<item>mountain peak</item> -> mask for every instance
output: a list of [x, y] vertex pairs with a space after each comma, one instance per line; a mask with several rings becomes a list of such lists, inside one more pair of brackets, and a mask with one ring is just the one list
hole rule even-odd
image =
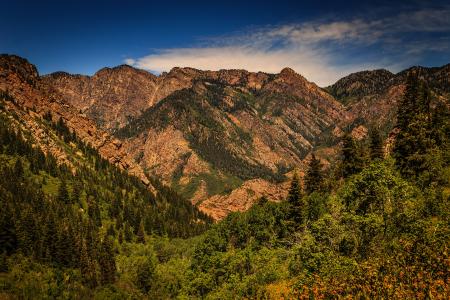
[[26, 59], [16, 55], [0, 54], [0, 69], [8, 70], [19, 75], [23, 79], [30, 81], [36, 80], [39, 76], [38, 72], [35, 66]]
[[294, 70], [288, 67], [284, 67], [286, 68], [283, 68], [279, 74], [282, 75], [298, 75]]

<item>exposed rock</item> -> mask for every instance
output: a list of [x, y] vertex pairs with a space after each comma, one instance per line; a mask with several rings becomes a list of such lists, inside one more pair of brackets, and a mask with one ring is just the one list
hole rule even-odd
[[[57, 157], [60, 162], [67, 162], [64, 158], [65, 155], [59, 146], [55, 145], [52, 139], [47, 139], [33, 116], [41, 116], [50, 111], [55, 122], [61, 117], [70, 129], [74, 130], [82, 140], [96, 148], [103, 157], [141, 179], [146, 185], [150, 184], [141, 167], [134, 162], [133, 158], [129, 157], [127, 152], [119, 146], [121, 142], [111, 136], [105, 132], [96, 128], [95, 124], [87, 118], [79, 114], [77, 109], [60, 101], [61, 95], [53, 89], [40, 80], [36, 68], [27, 61], [16, 56], [0, 55], [0, 91], [7, 91], [15, 99], [14, 104], [8, 105], [9, 109], [15, 110], [21, 118], [21, 120], [30, 130], [45, 152], [50, 152]], [[49, 140], [50, 144], [44, 142]]]
[[200, 209], [208, 214], [216, 220], [224, 218], [228, 213], [238, 211], [244, 211], [248, 209], [259, 199], [264, 196], [273, 201], [282, 201], [286, 197], [289, 184], [287, 183], [280, 185], [274, 184], [264, 180], [258, 179], [254, 179], [245, 182], [242, 186], [234, 190], [228, 195], [216, 195], [209, 198], [202, 202], [199, 206]]
[[278, 74], [257, 73], [240, 70], [203, 71], [190, 68], [175, 68], [159, 76], [125, 65], [100, 70], [92, 76], [76, 75], [60, 72], [40, 77], [35, 67], [18, 56], [0, 55], [0, 90], [9, 92], [15, 99], [15, 103], [8, 103], [8, 109], [16, 110], [22, 126], [27, 126], [36, 138], [36, 145], [54, 154], [61, 162], [65, 161], [64, 153], [42, 129], [35, 119], [48, 111], [52, 112], [54, 120], [61, 118], [86, 142], [97, 148], [101, 155], [121, 168], [137, 176], [146, 184], [150, 184], [143, 169], [185, 192], [188, 188], [192, 202], [218, 220], [230, 212], [248, 209], [262, 195], [274, 201], [281, 201], [285, 196], [291, 170], [298, 167], [301, 174], [313, 149], [326, 167], [338, 156], [340, 138], [348, 131], [357, 139], [364, 139], [370, 126], [375, 125], [390, 134], [385, 148], [388, 152], [396, 133], [391, 131], [395, 122], [396, 105], [403, 95], [407, 72], [417, 72], [432, 88], [438, 99], [448, 101], [450, 90], [450, 64], [439, 68], [414, 67], [394, 75], [386, 70], [365, 71], [351, 74], [324, 90], [287, 67]]

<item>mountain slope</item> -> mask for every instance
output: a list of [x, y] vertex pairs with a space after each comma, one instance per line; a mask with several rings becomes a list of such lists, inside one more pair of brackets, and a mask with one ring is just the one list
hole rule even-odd
[[188, 197], [193, 203], [216, 218], [222, 218], [231, 211], [248, 209], [258, 198], [264, 196], [276, 201], [283, 199], [286, 192], [285, 186], [295, 167], [301, 174], [310, 153], [314, 151], [326, 165], [338, 157], [340, 137], [346, 132], [351, 132], [356, 139], [363, 139], [372, 125], [380, 126], [386, 135], [394, 127], [397, 102], [402, 98], [407, 71], [417, 71], [428, 81], [438, 99], [448, 101], [449, 64], [438, 69], [417, 67], [395, 74], [385, 70], [365, 71], [349, 75], [328, 88], [322, 89], [287, 67], [278, 74], [255, 73], [242, 70], [203, 71], [190, 68], [175, 68], [158, 76], [124, 65], [113, 68], [104, 68], [92, 76], [72, 75], [61, 72], [39, 77], [34, 67], [23, 63], [16, 57], [3, 58], [3, 65], [3, 90], [10, 89], [21, 106], [32, 107], [41, 115], [49, 110], [55, 113], [55, 120], [60, 116], [85, 141], [92, 144], [104, 157], [139, 177], [152, 188], [144, 172], [157, 177]]
[[0, 55], [0, 91], [10, 96], [12, 100], [8, 105], [10, 109], [24, 121], [24, 125], [35, 135], [36, 141], [44, 150], [44, 152], [50, 151], [59, 159], [63, 160], [63, 154], [60, 155], [56, 153], [61, 151], [47, 143], [45, 135], [42, 130], [39, 129], [39, 125], [35, 118], [37, 116], [42, 116], [50, 112], [54, 121], [62, 119], [71, 130], [75, 131], [81, 140], [98, 150], [101, 156], [116, 165], [141, 179], [144, 184], [151, 185], [143, 171], [124, 150], [121, 142], [102, 130], [97, 129], [94, 123], [72, 106], [61, 101], [61, 95], [56, 91], [42, 82], [35, 67], [26, 60], [17, 56], [7, 55]]
[[[76, 181], [82, 181], [86, 194], [94, 193], [98, 202], [104, 202], [101, 207], [106, 209], [116, 201], [120, 201], [126, 206], [136, 206], [132, 209], [141, 208], [140, 215], [151, 220], [147, 222], [148, 226], [161, 228], [160, 234], [178, 235], [183, 236], [190, 235], [182, 228], [196, 227], [209, 219], [172, 190], [165, 187], [155, 178], [148, 178], [139, 166], [132, 161], [128, 164], [122, 148], [117, 148], [121, 143], [104, 133], [95, 129], [89, 121], [73, 114], [73, 108], [49, 100], [39, 88], [40, 82], [34, 67], [21, 58], [1, 56], [0, 61], [1, 78], [0, 83], [0, 116], [2, 135], [0, 150], [5, 151], [7, 155], [15, 154], [24, 155], [37, 175], [42, 165], [47, 166], [42, 170], [57, 178], [51, 181], [66, 179], [68, 185], [73, 187]], [[83, 139], [78, 134], [87, 134]], [[146, 203], [139, 203], [145, 199]], [[72, 125], [77, 130], [71, 129]], [[98, 186], [98, 192], [94, 191]], [[173, 225], [167, 225], [168, 221]]]
[[[133, 153], [143, 168], [159, 176], [189, 195], [196, 204], [207, 199], [200, 207], [212, 213], [216, 217], [223, 217], [228, 211], [245, 209], [260, 196], [265, 195], [277, 200], [284, 198], [275, 184], [285, 180], [285, 174], [295, 167], [302, 167], [304, 158], [316, 145], [322, 142], [321, 137], [325, 131], [331, 132], [348, 118], [341, 105], [317, 87], [289, 69], [285, 69], [279, 74], [269, 76], [258, 86], [247, 79], [257, 74], [240, 71], [232, 71], [240, 76], [224, 78], [220, 71], [193, 81], [193, 87], [174, 92], [117, 132], [116, 136], [124, 141], [129, 153]], [[214, 213], [212, 207], [220, 207], [219, 202], [227, 203], [222, 211]], [[240, 198], [233, 197], [231, 191], [241, 187]], [[213, 186], [222, 183], [222, 188], [214, 190]], [[230, 194], [232, 201], [222, 194]], [[223, 197], [211, 197], [220, 193]], [[261, 181], [242, 183], [257, 179]]]
[[436, 101], [446, 102], [449, 106], [450, 67], [450, 63], [441, 67], [425, 68], [427, 67], [412, 67], [396, 74], [393, 74], [388, 71], [384, 70], [364, 71], [351, 74], [339, 80], [334, 84], [326, 88], [333, 96], [345, 105], [352, 118], [351, 128], [356, 128], [362, 124], [366, 127], [374, 125], [381, 127], [384, 131], [389, 132], [393, 127], [395, 123], [395, 115], [398, 101], [403, 97], [404, 89], [408, 73], [413, 72], [417, 73], [421, 79], [425, 81], [432, 90]]
[[127, 66], [122, 66], [112, 69], [102, 69], [90, 78], [58, 73], [42, 77], [44, 82], [61, 94], [63, 102], [75, 106], [95, 121], [99, 127], [113, 132], [117, 129], [115, 136], [122, 140], [123, 146], [139, 165], [186, 195], [203, 209], [216, 217], [223, 217], [230, 211], [247, 209], [260, 196], [268, 196], [273, 200], [281, 200], [285, 193], [276, 185], [286, 180], [285, 174], [295, 167], [302, 167], [304, 158], [316, 145], [329, 143], [330, 138], [322, 139], [323, 133], [339, 132], [349, 118], [342, 105], [325, 92], [289, 68], [284, 69], [278, 74], [254, 73], [241, 70], [202, 71], [190, 68], [174, 68], [169, 72], [157, 77]]

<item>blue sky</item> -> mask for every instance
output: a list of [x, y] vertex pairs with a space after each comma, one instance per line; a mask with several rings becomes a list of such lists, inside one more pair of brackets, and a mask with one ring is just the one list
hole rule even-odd
[[187, 66], [203, 69], [242, 68], [253, 71], [278, 72], [285, 66], [290, 67], [321, 86], [330, 84], [348, 73], [364, 69], [386, 68], [395, 72], [413, 65], [440, 66], [450, 62], [450, 6], [447, 1], [372, 1], [368, 4], [361, 1], [157, 1], [9, 1], [0, 0], [3, 12], [0, 21], [0, 52], [21, 55], [36, 65], [41, 75], [56, 71], [66, 71], [71, 73], [92, 74], [101, 68], [125, 63], [157, 73], [167, 71], [176, 66]]

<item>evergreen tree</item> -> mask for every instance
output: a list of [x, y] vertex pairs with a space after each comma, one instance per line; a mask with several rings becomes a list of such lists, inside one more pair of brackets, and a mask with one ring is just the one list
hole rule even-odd
[[123, 235], [122, 230], [120, 230], [118, 236], [118, 240], [119, 244], [122, 244], [123, 242]]
[[72, 203], [78, 203], [80, 200], [81, 195], [82, 191], [82, 185], [80, 181], [76, 180], [73, 185], [72, 198]]
[[24, 169], [23, 167], [21, 158], [18, 158], [14, 166], [14, 174], [16, 179], [18, 180], [22, 180], [24, 173]]
[[81, 248], [80, 259], [80, 267], [81, 273], [84, 279], [84, 281], [88, 286], [92, 288], [97, 286], [98, 283], [96, 269], [96, 265], [94, 261], [93, 262], [89, 256], [89, 254], [88, 247], [86, 241], [83, 241]]
[[361, 171], [363, 167], [363, 160], [360, 153], [356, 143], [351, 134], [347, 134], [343, 137], [342, 160], [342, 177], [346, 178]]
[[107, 231], [107, 236], [113, 236], [113, 238], [116, 234], [114, 227], [114, 225], [112, 224], [110, 224]]
[[56, 226], [55, 217], [52, 213], [47, 218], [47, 222], [45, 223], [44, 234], [44, 238], [43, 236], [44, 244], [43, 242], [44, 247], [43, 254], [47, 261], [51, 261], [54, 260], [54, 254], [56, 253], [57, 249], [57, 241], [56, 241], [58, 234]]
[[106, 236], [103, 240], [100, 251], [99, 258], [99, 262], [101, 278], [101, 283], [106, 284], [113, 283], [115, 280], [116, 267], [112, 243], [110, 239]]
[[296, 225], [300, 225], [303, 221], [303, 214], [304, 206], [302, 200], [302, 190], [297, 173], [294, 173], [293, 180], [292, 178], [291, 184], [288, 195], [287, 200], [289, 204], [289, 219]]
[[57, 200], [60, 202], [58, 203], [63, 203], [67, 204], [70, 203], [69, 192], [68, 194], [67, 186], [65, 180], [61, 180], [58, 191]]
[[137, 285], [144, 293], [148, 293], [150, 291], [151, 285], [151, 281], [155, 271], [155, 264], [152, 259], [152, 257], [147, 257], [147, 258], [143, 263], [139, 264], [137, 271]]
[[405, 94], [399, 105], [397, 113], [397, 123], [396, 127], [398, 131], [393, 150], [396, 166], [402, 175], [406, 177], [416, 178], [427, 169], [426, 164], [427, 158], [427, 154], [434, 145], [433, 136], [431, 130], [430, 92], [423, 82], [418, 79], [418, 75], [411, 72], [408, 76]]
[[322, 165], [319, 158], [318, 160], [314, 154], [312, 154], [311, 160], [310, 160], [307, 172], [306, 173], [304, 178], [305, 188], [306, 193], [309, 194], [316, 191], [321, 191], [323, 187], [323, 182]]
[[126, 242], [131, 242], [132, 240], [132, 235], [131, 228], [128, 222], [125, 223], [124, 234], [124, 238]]
[[439, 101], [436, 106], [432, 112], [431, 117], [431, 134], [436, 146], [445, 151], [446, 149], [448, 152], [448, 146], [450, 135], [450, 110], [446, 104], [441, 101]]
[[94, 223], [97, 227], [100, 227], [102, 223], [101, 220], [101, 216], [99, 207], [96, 200], [95, 200], [93, 196], [89, 196], [88, 199], [88, 214], [90, 218]]
[[55, 237], [56, 241], [55, 245], [56, 247], [56, 253], [54, 253], [54, 259], [62, 266], [67, 267], [71, 265], [72, 263], [72, 257], [74, 252], [74, 248], [72, 242], [72, 237], [69, 235], [68, 230], [64, 229], [66, 228], [61, 228], [59, 231], [57, 236]]
[[[17, 238], [15, 225], [14, 223], [13, 208], [7, 203], [3, 199], [0, 203], [0, 251], [9, 254], [16, 250], [17, 246]], [[3, 193], [4, 191], [0, 189], [0, 193]]]
[[369, 136], [370, 138], [370, 143], [369, 147], [370, 153], [370, 160], [383, 159], [384, 157], [383, 140], [377, 127], [373, 127], [371, 131]]
[[118, 232], [119, 231], [122, 229], [123, 225], [123, 221], [121, 215], [119, 214], [116, 219], [115, 228]]
[[137, 234], [137, 241], [138, 243], [142, 243], [145, 244], [145, 234], [144, 227], [142, 222], [140, 222], [139, 228]]

